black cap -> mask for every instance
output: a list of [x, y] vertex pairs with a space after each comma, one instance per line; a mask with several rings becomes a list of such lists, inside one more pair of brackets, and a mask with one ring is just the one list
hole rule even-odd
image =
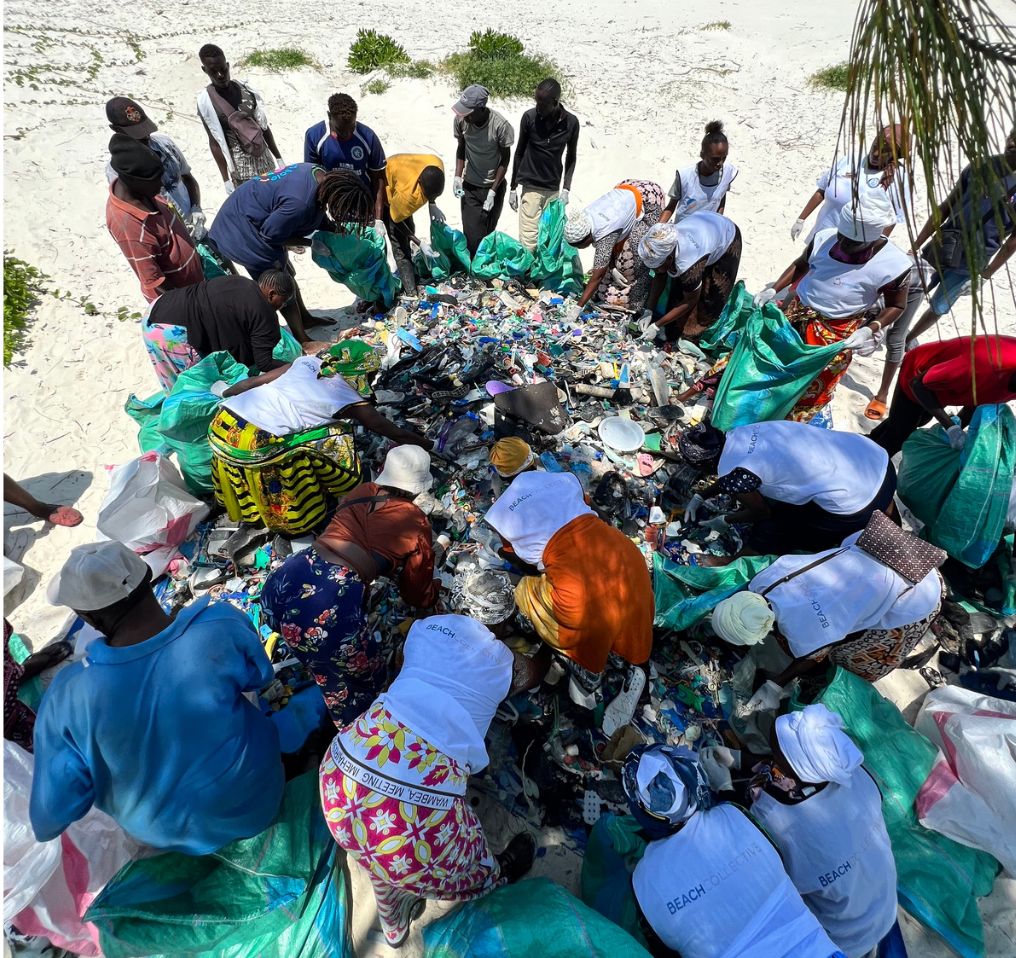
[[128, 135], [115, 132], [109, 143], [110, 162], [113, 169], [118, 175], [128, 176], [143, 182], [154, 182], [160, 180], [163, 174], [163, 164], [157, 154], [144, 144]]
[[119, 131], [135, 139], [141, 140], [149, 136], [157, 130], [157, 126], [146, 114], [142, 107], [134, 101], [126, 97], [114, 97], [106, 103], [106, 113], [108, 121]]

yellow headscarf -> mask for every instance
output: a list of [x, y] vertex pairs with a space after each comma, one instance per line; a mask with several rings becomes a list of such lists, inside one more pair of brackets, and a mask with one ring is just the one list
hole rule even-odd
[[507, 437], [497, 441], [492, 448], [489, 455], [489, 461], [499, 475], [505, 478], [511, 478], [522, 472], [534, 463], [536, 458], [530, 446], [522, 439], [515, 437]]

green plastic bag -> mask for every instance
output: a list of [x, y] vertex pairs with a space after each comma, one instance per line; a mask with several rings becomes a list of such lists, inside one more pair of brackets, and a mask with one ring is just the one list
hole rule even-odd
[[585, 903], [626, 931], [640, 944], [646, 945], [639, 918], [639, 912], [631, 882], [632, 873], [646, 851], [647, 843], [640, 833], [640, 826], [632, 815], [620, 816], [605, 812], [593, 827], [588, 840], [581, 870], [581, 896]]
[[483, 238], [472, 260], [471, 272], [475, 276], [482, 279], [517, 277], [528, 275], [534, 263], [534, 257], [519, 241], [500, 231], [495, 231]]
[[230, 275], [217, 251], [205, 242], [197, 244], [196, 248], [199, 255], [203, 271], [204, 279], [208, 280], [222, 276]]
[[205, 857], [170, 852], [129, 863], [114, 877], [88, 909], [85, 918], [99, 928], [100, 946], [106, 958], [131, 958], [135, 956], [200, 956], [204, 958], [353, 958], [354, 953], [347, 926], [350, 902], [339, 852], [320, 811], [317, 772], [310, 772], [288, 782], [278, 817], [268, 829], [252, 838], [236, 841]]
[[469, 273], [471, 260], [465, 235], [443, 223], [431, 220], [430, 241], [436, 255], [436, 259], [428, 259], [420, 253], [414, 259], [414, 265], [418, 276], [430, 278], [435, 281], [443, 281], [453, 274], [462, 272]]
[[744, 556], [725, 566], [713, 567], [681, 565], [666, 558], [659, 553], [654, 553], [653, 562], [654, 567], [655, 627], [672, 629], [676, 631], [687, 629], [704, 619], [719, 602], [744, 589], [753, 577], [773, 563], [777, 556]]
[[273, 358], [278, 361], [288, 363], [292, 362], [296, 359], [303, 355], [303, 349], [301, 345], [292, 335], [287, 329], [279, 327], [281, 336], [279, 343], [273, 348]]
[[899, 497], [925, 525], [924, 536], [970, 568], [981, 568], [997, 550], [1003, 535], [1016, 463], [1016, 417], [1006, 404], [978, 406], [967, 430], [967, 440], [962, 451], [952, 450], [941, 426], [916, 431], [904, 444], [898, 486]]
[[896, 864], [899, 903], [919, 921], [942, 936], [961, 958], [984, 958], [983, 930], [976, 899], [990, 893], [999, 865], [992, 855], [960, 844], [919, 824], [913, 805], [936, 759], [937, 747], [908, 724], [899, 710], [869, 683], [841, 668], [837, 668], [828, 687], [816, 699], [842, 716], [847, 731], [864, 755], [864, 766], [875, 778], [882, 793], [882, 808]]
[[142, 400], [134, 394], [130, 395], [124, 407], [125, 411], [139, 426], [138, 442], [141, 452], [155, 451], [168, 456], [171, 450], [159, 431], [159, 422], [166, 393], [160, 392]]
[[720, 316], [715, 323], [706, 330], [697, 343], [701, 350], [719, 355], [730, 352], [736, 345], [741, 331], [754, 311], [753, 295], [746, 291], [744, 281], [738, 281]]
[[311, 243], [312, 258], [315, 263], [325, 269], [334, 281], [346, 286], [358, 297], [368, 303], [382, 302], [386, 309], [393, 304], [401, 288], [401, 282], [388, 265], [385, 240], [370, 226], [360, 232], [339, 233], [320, 230], [313, 235]]
[[542, 288], [549, 289], [565, 295], [578, 295], [584, 287], [584, 272], [578, 251], [564, 240], [566, 218], [565, 205], [559, 200], [553, 200], [544, 207], [538, 227], [538, 240], [530, 275]]
[[582, 903], [559, 885], [545, 878], [535, 878], [499, 888], [487, 896], [466, 903], [456, 910], [425, 927], [423, 933], [425, 958], [592, 958], [649, 958], [649, 953], [623, 930]]
[[822, 346], [807, 346], [779, 309], [770, 303], [748, 316], [719, 383], [711, 417], [712, 424], [723, 432], [739, 425], [785, 418], [813, 380], [843, 348], [839, 343]]

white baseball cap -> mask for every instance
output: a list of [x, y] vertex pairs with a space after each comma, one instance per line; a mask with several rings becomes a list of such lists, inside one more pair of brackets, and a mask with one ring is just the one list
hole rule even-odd
[[393, 487], [414, 494], [418, 494], [429, 489], [434, 481], [430, 473], [431, 458], [428, 452], [419, 446], [411, 445], [400, 445], [389, 451], [386, 457], [383, 469], [375, 481], [378, 485]]
[[103, 609], [129, 596], [146, 578], [150, 568], [143, 559], [119, 541], [106, 541], [79, 546], [71, 550], [70, 555], [47, 589], [47, 598], [52, 605], [66, 606], [80, 613]]

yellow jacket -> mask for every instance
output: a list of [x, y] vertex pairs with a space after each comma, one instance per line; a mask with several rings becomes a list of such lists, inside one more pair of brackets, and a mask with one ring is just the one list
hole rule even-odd
[[429, 202], [418, 182], [421, 173], [427, 166], [435, 166], [444, 170], [443, 163], [439, 157], [429, 154], [407, 154], [395, 154], [387, 158], [386, 176], [387, 180], [387, 199], [392, 220], [397, 223], [407, 219]]

